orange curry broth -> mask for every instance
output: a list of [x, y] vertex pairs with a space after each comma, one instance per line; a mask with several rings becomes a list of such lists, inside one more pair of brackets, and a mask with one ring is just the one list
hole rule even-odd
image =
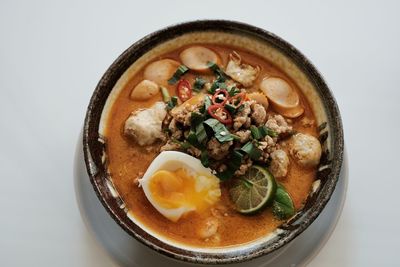
[[[110, 115], [106, 125], [106, 135], [108, 166], [114, 185], [130, 211], [136, 218], [154, 231], [166, 237], [185, 244], [203, 247], [228, 246], [246, 243], [262, 237], [276, 229], [283, 222], [274, 218], [270, 207], [257, 214], [249, 216], [240, 214], [235, 211], [233, 205], [229, 199], [227, 184], [221, 183], [222, 196], [219, 204], [225, 211], [220, 220], [218, 231], [220, 238], [217, 243], [199, 238], [196, 231], [211, 214], [210, 210], [202, 214], [192, 212], [174, 223], [161, 215], [148, 201], [142, 189], [135, 184], [135, 179], [143, 174], [152, 161], [157, 155], [162, 144], [158, 143], [149, 147], [141, 147], [124, 136], [123, 129], [125, 121], [132, 112], [140, 108], [146, 108], [158, 101], [162, 101], [161, 93], [147, 101], [132, 101], [129, 96], [136, 84], [143, 80], [143, 68], [128, 83], [118, 96], [112, 106]], [[318, 136], [315, 124], [311, 127], [303, 127], [300, 122], [301, 118], [306, 117], [311, 120], [316, 121], [309, 105], [294, 82], [274, 65], [248, 52], [234, 48], [242, 56], [243, 61], [261, 67], [261, 72], [254, 84], [258, 84], [266, 76], [282, 77], [294, 87], [300, 96], [301, 102], [306, 112], [299, 118], [293, 120], [293, 128], [298, 131]], [[296, 165], [295, 161], [291, 160], [287, 177], [279, 180], [286, 188], [290, 194], [297, 210], [301, 208], [309, 192], [316, 173], [316, 169], [304, 169]], [[222, 60], [222, 65], [226, 66], [228, 59], [228, 55], [232, 52], [233, 48], [224, 46], [210, 45], [203, 45], [218, 53]], [[179, 61], [179, 54], [184, 48], [180, 49], [156, 58], [154, 61], [163, 58], [169, 58]], [[186, 73], [185, 78], [192, 83], [196, 75]], [[176, 85], [168, 87], [170, 94], [175, 95]], [[267, 113], [273, 113], [270, 106]]]

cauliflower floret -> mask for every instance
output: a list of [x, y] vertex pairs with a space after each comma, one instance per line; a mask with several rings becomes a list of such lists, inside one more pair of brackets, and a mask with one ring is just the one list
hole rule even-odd
[[306, 134], [299, 133], [292, 136], [290, 144], [290, 153], [294, 159], [295, 158], [298, 163], [305, 167], [313, 167], [319, 164], [320, 159], [322, 151], [321, 145], [318, 139], [313, 136]]
[[248, 87], [252, 86], [253, 83], [255, 79], [256, 79], [260, 72], [260, 67], [258, 66], [254, 67], [250, 65], [242, 63], [241, 64], [241, 59], [240, 55], [236, 52], [232, 52], [234, 53], [230, 54], [230, 59], [226, 68], [226, 74], [228, 75], [234, 80], [242, 84], [243, 86]]
[[133, 112], [126, 121], [124, 127], [124, 133], [128, 136], [134, 139], [138, 144], [142, 146], [149, 145], [153, 144], [157, 139], [164, 140], [165, 137], [162, 131], [162, 122], [166, 115], [165, 103], [161, 102], [156, 102], [151, 108], [143, 109]]
[[289, 159], [285, 151], [278, 149], [271, 153], [271, 164], [269, 169], [275, 178], [282, 178], [286, 176], [288, 171], [289, 163]]

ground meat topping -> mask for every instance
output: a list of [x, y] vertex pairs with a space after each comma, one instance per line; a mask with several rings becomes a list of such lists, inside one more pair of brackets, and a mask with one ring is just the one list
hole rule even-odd
[[229, 148], [232, 146], [233, 142], [231, 141], [223, 143], [220, 143], [217, 139], [213, 137], [208, 143], [207, 145], [207, 149], [210, 157], [211, 157], [217, 160], [220, 160], [227, 156], [229, 153]]
[[243, 103], [243, 108], [236, 114], [234, 119], [233, 122], [233, 127], [236, 131], [237, 130], [242, 127], [242, 126], [251, 122], [249, 115], [251, 113], [251, 109], [250, 106], [252, 103], [252, 101], [247, 101]]
[[249, 141], [251, 135], [251, 131], [249, 130], [242, 130], [235, 132], [235, 136], [236, 134], [240, 139], [240, 143], [247, 143], [245, 142]]
[[269, 128], [271, 129], [279, 135], [289, 134], [292, 130], [293, 129], [292, 126], [288, 125], [287, 121], [285, 120], [283, 116], [279, 115], [274, 115], [269, 117], [265, 125]]
[[258, 127], [259, 126], [265, 123], [267, 114], [265, 109], [261, 104], [253, 103], [251, 106], [252, 113], [251, 114], [251, 118], [255, 123]]

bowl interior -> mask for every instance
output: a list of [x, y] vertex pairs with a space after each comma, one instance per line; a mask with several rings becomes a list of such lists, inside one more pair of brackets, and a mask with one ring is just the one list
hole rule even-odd
[[[243, 261], [272, 252], [291, 241], [312, 223], [322, 210], [330, 198], [338, 179], [342, 162], [343, 150], [343, 135], [339, 111], [331, 93], [321, 76], [308, 60], [292, 46], [278, 37], [261, 29], [241, 23], [226, 21], [196, 21], [173, 26], [154, 33], [135, 43], [122, 54], [110, 67], [100, 81], [94, 93], [89, 105], [84, 127], [84, 136], [83, 140], [85, 159], [88, 172], [96, 193], [108, 212], [123, 229], [143, 243], [160, 252], [178, 259], [194, 262], [207, 263], [225, 263]], [[269, 235], [246, 244], [230, 247], [211, 249], [193, 247], [178, 243], [163, 236], [157, 234], [137, 220], [126, 208], [114, 187], [110, 176], [107, 171], [107, 158], [105, 152], [105, 146], [107, 141], [104, 137], [105, 123], [110, 113], [110, 109], [117, 96], [131, 78], [148, 62], [160, 55], [176, 49], [180, 47], [195, 43], [200, 43], [228, 45], [251, 51], [260, 57], [272, 62], [289, 76], [299, 87], [308, 100], [314, 112], [318, 125], [327, 122], [327, 126], [322, 131], [320, 137], [324, 152], [313, 188], [303, 209], [290, 220]]]

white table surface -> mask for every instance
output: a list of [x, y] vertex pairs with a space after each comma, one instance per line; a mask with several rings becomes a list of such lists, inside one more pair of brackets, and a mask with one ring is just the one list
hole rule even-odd
[[168, 1], [64, 1], [0, 1], [0, 145], [1, 188], [0, 193], [0, 266], [116, 266], [87, 231], [80, 216], [75, 199], [72, 172], [74, 150], [90, 96], [102, 74], [118, 55], [135, 41], [147, 34], [162, 27], [179, 22], [202, 18], [221, 18], [243, 21], [272, 31], [295, 45], [317, 66], [334, 92], [341, 111], [345, 128], [345, 138], [349, 159], [350, 177], [347, 199], [341, 219], [331, 239], [309, 266], [399, 266], [399, 236], [398, 231], [400, 216], [399, 200], [400, 176], [398, 172], [400, 141], [400, 30], [399, 1], [332, 1], [328, 3], [321, 1], [251, 1]]

